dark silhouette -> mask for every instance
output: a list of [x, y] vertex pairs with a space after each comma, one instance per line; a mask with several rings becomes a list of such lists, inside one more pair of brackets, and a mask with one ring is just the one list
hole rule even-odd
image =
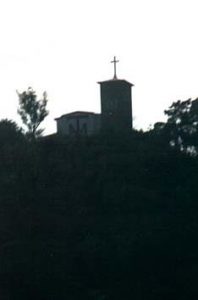
[[198, 115], [198, 100], [177, 101], [165, 112], [168, 118], [166, 123], [157, 122], [152, 130], [145, 132], [132, 130], [131, 83], [116, 78], [116, 60], [114, 56], [114, 78], [100, 83], [101, 93], [101, 116], [88, 112], [76, 112], [57, 118], [58, 134], [37, 138], [41, 132], [38, 128], [49, 112], [46, 110], [47, 100], [45, 93], [42, 100], [38, 100], [35, 92], [31, 88], [19, 94], [19, 113], [28, 130], [26, 134], [11, 120], [0, 120], [0, 298], [12, 300], [53, 300], [57, 299], [82, 300], [138, 300], [197, 299], [198, 249], [198, 157], [197, 153]]
[[112, 79], [98, 82], [100, 84], [101, 106], [101, 114], [96, 114], [92, 112], [88, 112], [78, 111], [67, 114], [65, 114], [60, 117], [55, 119], [57, 122], [57, 130], [58, 134], [67, 136], [82, 135], [97, 135], [99, 131], [103, 132], [105, 134], [121, 134], [130, 134], [133, 126], [132, 121], [132, 90], [133, 84], [125, 80], [117, 78], [116, 68], [116, 64], [118, 61], [115, 56], [112, 62], [110, 63], [114, 63], [114, 76]]
[[105, 132], [114, 133], [130, 133], [132, 129], [132, 93], [131, 91], [133, 84], [125, 80], [121, 80], [116, 78], [116, 79], [109, 80], [101, 82], [99, 82], [100, 86], [101, 100], [101, 130]]
[[[156, 126], [154, 130], [147, 132], [132, 131], [130, 135], [108, 134], [103, 133], [89, 137], [67, 138], [56, 135], [47, 137], [34, 141], [27, 139], [16, 125], [9, 121], [4, 128], [5, 121], [1, 121], [0, 126], [0, 235], [1, 242], [0, 253], [0, 289], [13, 300], [86, 299], [138, 299], [192, 299], [197, 295], [198, 211], [197, 197], [198, 191], [198, 158], [170, 145], [170, 135], [162, 129], [170, 122]], [[13, 144], [7, 134], [7, 125], [12, 134]]]
[[46, 108], [47, 102], [47, 95], [45, 91], [43, 94], [43, 99], [39, 100], [37, 100], [37, 96], [35, 92], [32, 88], [28, 88], [28, 90], [21, 93], [17, 92], [17, 93], [19, 97], [19, 107], [18, 112], [23, 122], [26, 126], [28, 130], [27, 134], [29, 138], [34, 139], [39, 136], [40, 136], [43, 131], [42, 129], [38, 129], [41, 123], [45, 118], [48, 114], [48, 112]]
[[1, 142], [4, 146], [8, 144], [8, 143], [10, 144], [17, 143], [15, 142], [22, 140], [20, 139], [24, 139], [24, 136], [22, 128], [19, 128], [17, 124], [13, 121], [8, 119], [3, 119], [1, 120], [0, 121], [0, 138]]
[[116, 65], [119, 61], [120, 60], [116, 60], [116, 56], [115, 55], [113, 61], [110, 62], [114, 64], [114, 75], [113, 79], [117, 79], [117, 76]]
[[161, 122], [157, 122], [154, 126], [153, 130], [151, 130], [152, 134], [163, 137], [165, 143], [169, 143], [173, 147], [179, 151], [185, 152], [193, 155], [197, 155], [198, 148], [198, 99], [193, 100], [189, 99], [185, 101], [179, 100], [173, 103], [165, 112], [168, 118], [166, 123]]

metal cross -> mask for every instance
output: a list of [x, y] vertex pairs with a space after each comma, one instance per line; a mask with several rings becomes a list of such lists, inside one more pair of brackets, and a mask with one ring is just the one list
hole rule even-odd
[[118, 61], [120, 60], [116, 60], [116, 56], [115, 55], [113, 61], [110, 62], [113, 63], [114, 63], [114, 77], [112, 78], [117, 79], [116, 68], [116, 63], [120, 62]]

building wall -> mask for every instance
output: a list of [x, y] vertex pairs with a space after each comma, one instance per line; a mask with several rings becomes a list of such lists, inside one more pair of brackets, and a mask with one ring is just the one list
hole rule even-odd
[[77, 113], [73, 113], [65, 115], [57, 119], [57, 130], [58, 134], [73, 136], [78, 135], [92, 135], [97, 133], [100, 129], [100, 116], [99, 114], [80, 112], [82, 113], [78, 112]]
[[132, 127], [132, 101], [131, 90], [132, 84], [124, 80], [111, 80], [109, 81], [100, 82], [101, 89], [101, 103], [102, 129], [105, 130], [127, 132], [131, 131]]

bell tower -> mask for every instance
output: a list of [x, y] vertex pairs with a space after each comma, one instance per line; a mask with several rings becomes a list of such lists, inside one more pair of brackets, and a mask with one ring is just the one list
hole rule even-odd
[[123, 79], [118, 79], [116, 72], [116, 65], [118, 61], [115, 56], [112, 62], [110, 62], [114, 64], [114, 75], [112, 79], [106, 81], [98, 82], [100, 84], [101, 106], [101, 129], [105, 131], [119, 133], [127, 133], [131, 131], [132, 127], [132, 88], [133, 84]]

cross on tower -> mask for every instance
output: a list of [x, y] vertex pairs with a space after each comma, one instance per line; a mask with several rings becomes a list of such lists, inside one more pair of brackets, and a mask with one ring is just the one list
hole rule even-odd
[[120, 62], [118, 61], [120, 60], [116, 60], [116, 56], [115, 55], [113, 61], [110, 62], [113, 63], [114, 63], [114, 75], [113, 79], [117, 79], [116, 68], [116, 63]]

